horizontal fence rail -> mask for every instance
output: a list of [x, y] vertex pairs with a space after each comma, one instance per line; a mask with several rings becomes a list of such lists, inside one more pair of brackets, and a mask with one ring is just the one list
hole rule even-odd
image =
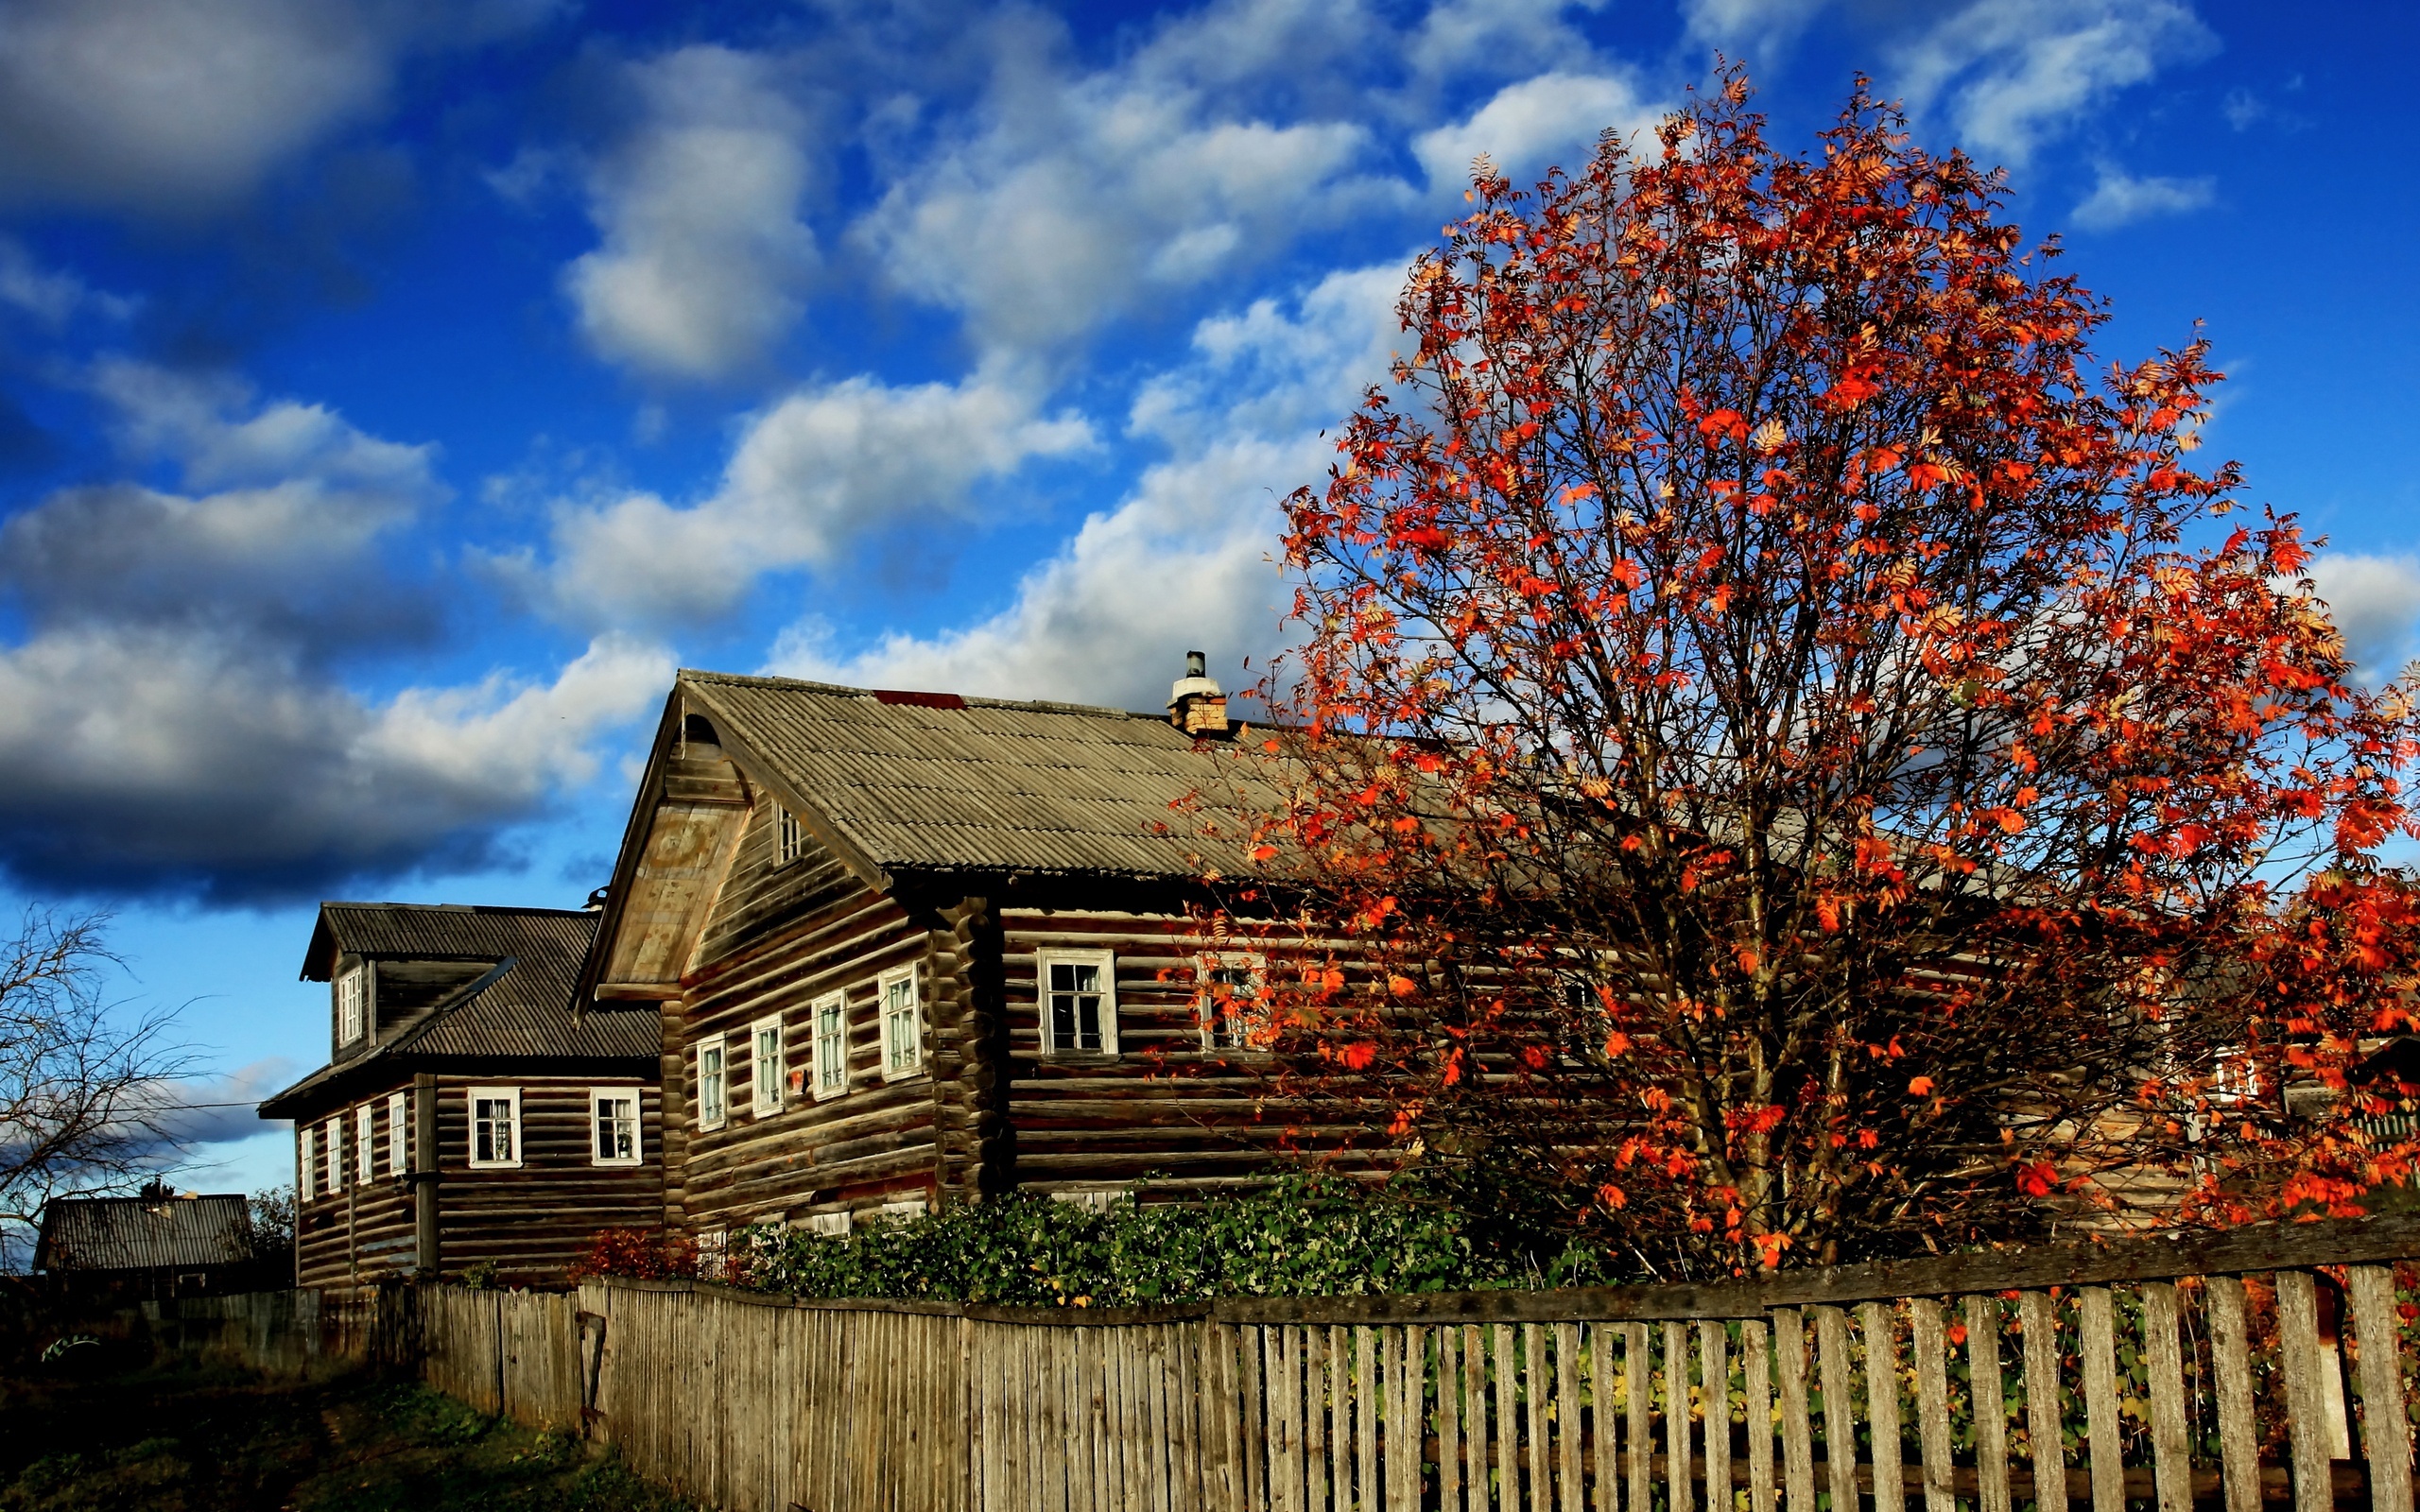
[[411, 1338], [428, 1381], [487, 1411], [607, 1439], [638, 1472], [730, 1512], [2412, 1512], [2412, 1419], [2420, 1376], [2410, 1260], [2420, 1256], [2420, 1220], [2374, 1219], [1785, 1274], [1753, 1283], [1322, 1299], [1250, 1298], [1156, 1310], [1004, 1309], [907, 1302], [797, 1301], [685, 1283], [590, 1282], [576, 1297], [430, 1288], [381, 1296], [388, 1335]]

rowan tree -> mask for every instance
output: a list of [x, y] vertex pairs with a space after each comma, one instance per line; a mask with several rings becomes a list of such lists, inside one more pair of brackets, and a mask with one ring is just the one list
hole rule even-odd
[[2363, 1046], [2402, 1026], [2414, 954], [2412, 885], [2378, 851], [2410, 819], [2401, 785], [2420, 731], [2403, 687], [2364, 688], [2304, 568], [2308, 549], [2292, 518], [2246, 510], [2236, 465], [2189, 466], [2217, 375], [2200, 338], [2131, 366], [2103, 366], [2090, 349], [2108, 309], [2006, 219], [2002, 175], [1910, 144], [1901, 117], [1859, 90], [1810, 153], [1777, 150], [1737, 73], [1634, 148], [1608, 133], [1586, 164], [1523, 194], [1481, 160], [1468, 214], [1412, 265], [1399, 307], [1409, 349], [1343, 428], [1328, 482], [1286, 501], [1301, 648], [1272, 687], [1292, 797], [1257, 824], [1255, 857], [1339, 948], [1272, 974], [1270, 1036], [1305, 1123], [1383, 1127], [1396, 1156], [1494, 1174], [1598, 1229], [1635, 1265], [1688, 1275], [2047, 1234], [2064, 1225], [2236, 1220], [2264, 1212], [2346, 1211], [2412, 1153], [2365, 1139], [2352, 1115], [2381, 1105], [2345, 1083]]

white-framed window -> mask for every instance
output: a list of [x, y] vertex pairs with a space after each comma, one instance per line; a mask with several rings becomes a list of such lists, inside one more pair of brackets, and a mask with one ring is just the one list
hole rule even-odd
[[1198, 997], [1204, 1048], [1250, 1050], [1265, 1048], [1269, 1040], [1270, 1006], [1266, 998], [1266, 962], [1255, 953], [1208, 954], [1197, 958]]
[[826, 1237], [842, 1238], [850, 1234], [853, 1228], [853, 1214], [848, 1211], [842, 1211], [809, 1214], [792, 1221], [790, 1227]]
[[916, 971], [911, 966], [883, 973], [878, 980], [883, 1054], [883, 1074], [886, 1081], [915, 1075], [924, 1071], [924, 1044]]
[[388, 1098], [388, 1174], [392, 1177], [403, 1177], [409, 1170], [409, 1093], [398, 1091]]
[[787, 866], [802, 859], [807, 849], [807, 834], [797, 816], [786, 807], [777, 803], [775, 807], [777, 821], [777, 865]]
[[757, 1117], [780, 1113], [784, 1106], [785, 1047], [783, 1022], [778, 1014], [755, 1021], [750, 1030], [752, 1094], [752, 1110]]
[[726, 1278], [728, 1254], [727, 1232], [722, 1229], [710, 1229], [698, 1234], [699, 1273], [701, 1279], [718, 1282]]
[[516, 1168], [522, 1165], [521, 1089], [514, 1087], [490, 1087], [470, 1089], [471, 1132], [470, 1165], [474, 1168]]
[[356, 1109], [354, 1115], [354, 1155], [358, 1184], [366, 1186], [375, 1181], [374, 1159], [375, 1155], [375, 1105], [365, 1103]]
[[298, 1199], [302, 1202], [313, 1201], [317, 1194], [317, 1163], [316, 1131], [307, 1125], [297, 1125], [297, 1177]]
[[841, 1095], [849, 1090], [849, 1057], [846, 994], [837, 990], [815, 1000], [811, 1006], [811, 1056], [813, 1066], [813, 1094], [819, 1101]]
[[640, 1092], [635, 1087], [594, 1088], [591, 1094], [593, 1133], [592, 1163], [598, 1166], [634, 1167], [641, 1163]]
[[928, 1212], [927, 1199], [922, 1194], [881, 1204], [876, 1210], [876, 1216], [881, 1219], [903, 1222], [922, 1218]]
[[341, 1113], [329, 1118], [324, 1125], [325, 1158], [328, 1194], [335, 1194], [344, 1191], [346, 1163], [344, 1159], [343, 1120]]
[[337, 985], [339, 1044], [350, 1044], [363, 1037], [366, 1017], [367, 968], [356, 966], [340, 972]]
[[1098, 1054], [1115, 1056], [1118, 1051], [1114, 954], [1104, 950], [1047, 950], [1038, 953], [1037, 966], [1041, 994], [1042, 1052], [1046, 1055]]
[[1128, 1190], [1122, 1185], [1056, 1189], [1049, 1194], [1053, 1201], [1097, 1212], [1109, 1212], [1121, 1197], [1128, 1195]]
[[722, 1128], [727, 1121], [727, 1080], [726, 1049], [722, 1039], [718, 1036], [700, 1042], [695, 1047], [694, 1082], [696, 1093], [696, 1126], [702, 1131]]

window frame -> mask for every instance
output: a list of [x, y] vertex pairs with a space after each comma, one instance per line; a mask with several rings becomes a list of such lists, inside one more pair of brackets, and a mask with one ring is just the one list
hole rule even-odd
[[[850, 1047], [850, 1028], [847, 993], [844, 989], [837, 989], [814, 999], [809, 1005], [809, 1051], [812, 1100], [822, 1103], [844, 1095], [851, 1091]], [[832, 1041], [838, 1053], [828, 1057], [821, 1018], [827, 1006], [837, 1007], [839, 1021]]]
[[1196, 1002], [1203, 1050], [1212, 1053], [1225, 1052], [1248, 1055], [1269, 1055], [1272, 1047], [1241, 1038], [1223, 1043], [1219, 1035], [1223, 1023], [1235, 1023], [1239, 1028], [1252, 1018], [1256, 1016], [1264, 1028], [1270, 1022], [1270, 1005], [1264, 1003], [1259, 1014], [1239, 1019], [1219, 1014], [1211, 990], [1215, 972], [1243, 971], [1256, 1001], [1267, 993], [1268, 961], [1261, 952], [1205, 952], [1197, 955]]
[[[525, 1147], [523, 1139], [522, 1089], [517, 1086], [485, 1086], [468, 1088], [466, 1102], [468, 1139], [466, 1148], [469, 1168], [478, 1170], [497, 1170], [519, 1169], [525, 1165]], [[511, 1143], [511, 1159], [505, 1160], [478, 1158], [479, 1103], [502, 1101], [510, 1104], [509, 1125]]]
[[[751, 1116], [760, 1118], [778, 1115], [786, 1108], [786, 1039], [782, 1014], [774, 1013], [751, 1022], [748, 1032], [752, 1083]], [[769, 1029], [773, 1040], [769, 1076], [762, 1038]]]
[[375, 1103], [365, 1102], [354, 1110], [354, 1156], [356, 1185], [366, 1187], [375, 1183]]
[[345, 1121], [343, 1113], [339, 1110], [323, 1121], [323, 1139], [326, 1145], [326, 1174], [328, 1178], [325, 1194], [331, 1196], [340, 1195], [346, 1189], [347, 1161], [343, 1131]]
[[[632, 1085], [592, 1087], [590, 1091], [589, 1143], [592, 1167], [626, 1169], [642, 1166], [645, 1161], [644, 1141], [643, 1089]], [[630, 1130], [631, 1154], [627, 1157], [610, 1157], [602, 1153], [601, 1108], [610, 1102], [627, 1102], [630, 1106]]]
[[410, 1094], [403, 1090], [390, 1094], [387, 1101], [388, 1122], [388, 1171], [390, 1177], [400, 1179], [406, 1176], [410, 1169], [409, 1143]]
[[[1036, 1000], [1042, 1057], [1054, 1059], [1112, 1059], [1120, 1057], [1115, 951], [1103, 949], [1046, 948], [1036, 951]], [[1101, 1042], [1098, 1048], [1063, 1047], [1058, 1044], [1053, 1023], [1051, 968], [1059, 964], [1097, 966], [1100, 971], [1098, 1036]]]
[[[693, 1123], [699, 1132], [711, 1132], [727, 1127], [729, 1121], [729, 1062], [727, 1038], [717, 1035], [701, 1039], [694, 1044], [692, 1057]], [[716, 1069], [710, 1078], [705, 1067], [709, 1050], [716, 1056]], [[712, 1085], [714, 1111], [709, 1115], [707, 1090]]]
[[806, 854], [808, 838], [805, 828], [795, 813], [780, 801], [774, 800], [776, 868], [791, 866], [803, 860]]
[[298, 1140], [297, 1155], [298, 1200], [302, 1203], [314, 1202], [320, 1194], [316, 1166], [318, 1158], [316, 1127], [298, 1123], [296, 1129]]
[[337, 1041], [340, 1046], [350, 1046], [361, 1040], [367, 1032], [368, 1012], [367, 968], [366, 964], [356, 964], [339, 972], [337, 985]]
[[[877, 1005], [883, 1082], [888, 1083], [910, 1079], [926, 1074], [926, 1059], [922, 1011], [921, 984], [916, 967], [912, 964], [882, 972], [877, 979]], [[905, 1021], [912, 1034], [913, 1055], [911, 1061], [902, 1061], [894, 1055], [893, 1023]], [[907, 989], [904, 1009], [893, 1005], [892, 988], [903, 985]]]

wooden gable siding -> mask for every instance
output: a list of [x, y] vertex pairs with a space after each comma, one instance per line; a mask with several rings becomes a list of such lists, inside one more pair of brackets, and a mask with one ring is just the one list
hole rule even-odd
[[[935, 1201], [937, 1103], [959, 1070], [949, 1023], [934, 1022], [933, 920], [917, 918], [896, 899], [874, 890], [810, 836], [798, 859], [784, 865], [778, 855], [779, 810], [761, 793], [748, 814], [727, 878], [708, 912], [678, 1012], [667, 1011], [666, 1087], [677, 1089], [678, 1143], [666, 1204], [691, 1233], [876, 1204], [916, 1194]], [[925, 1012], [925, 1074], [889, 1084], [882, 1081], [878, 987], [882, 972], [915, 966]], [[847, 998], [850, 1091], [820, 1104], [810, 1084], [791, 1095], [786, 1075], [811, 1067], [812, 1002], [838, 989]], [[784, 1023], [785, 1078], [779, 1113], [754, 1113], [751, 1025], [776, 1015]], [[727, 1121], [720, 1130], [698, 1128], [694, 1047], [712, 1039], [726, 1045]]]
[[[437, 1077], [439, 1260], [441, 1276], [457, 1279], [475, 1263], [493, 1261], [504, 1283], [561, 1286], [566, 1269], [600, 1229], [618, 1228], [655, 1228], [662, 1220], [662, 1104], [657, 1090], [630, 1077], [497, 1075]], [[374, 1181], [357, 1185], [350, 1163], [344, 1191], [326, 1192], [326, 1151], [320, 1152], [312, 1199], [298, 1211], [297, 1281], [303, 1286], [348, 1287], [410, 1274], [417, 1263], [415, 1205], [409, 1187], [386, 1175], [387, 1099], [393, 1091], [420, 1092], [406, 1080], [366, 1099], [375, 1107], [379, 1159]], [[522, 1164], [517, 1168], [470, 1168], [470, 1091], [475, 1087], [517, 1087], [521, 1092]], [[638, 1167], [606, 1167], [592, 1163], [591, 1090], [627, 1087], [638, 1091], [643, 1160]], [[354, 1161], [352, 1135], [354, 1103], [340, 1111], [344, 1159]], [[309, 1125], [325, 1136], [328, 1114]]]
[[670, 985], [680, 981], [689, 967], [709, 910], [717, 904], [744, 827], [737, 821], [763, 807], [761, 795], [752, 808], [749, 785], [727, 760], [675, 756], [665, 759], [660, 800], [649, 817], [630, 895], [621, 904], [618, 927], [610, 940], [601, 980], [610, 985]]
[[[1013, 1128], [1015, 1178], [1023, 1188], [1048, 1189], [1128, 1182], [1150, 1173], [1210, 1185], [1268, 1175], [1283, 1125], [1255, 1119], [1256, 1103], [1268, 1091], [1258, 1057], [1234, 1049], [1209, 1050], [1204, 1042], [1196, 980], [1202, 954], [1270, 954], [1266, 942], [1210, 939], [1199, 920], [1182, 915], [1021, 908], [1003, 909], [1000, 920], [1007, 1052], [1012, 1066], [1005, 1113]], [[1040, 953], [1053, 947], [1114, 953], [1120, 1052], [1115, 1057], [1043, 1055]]]

